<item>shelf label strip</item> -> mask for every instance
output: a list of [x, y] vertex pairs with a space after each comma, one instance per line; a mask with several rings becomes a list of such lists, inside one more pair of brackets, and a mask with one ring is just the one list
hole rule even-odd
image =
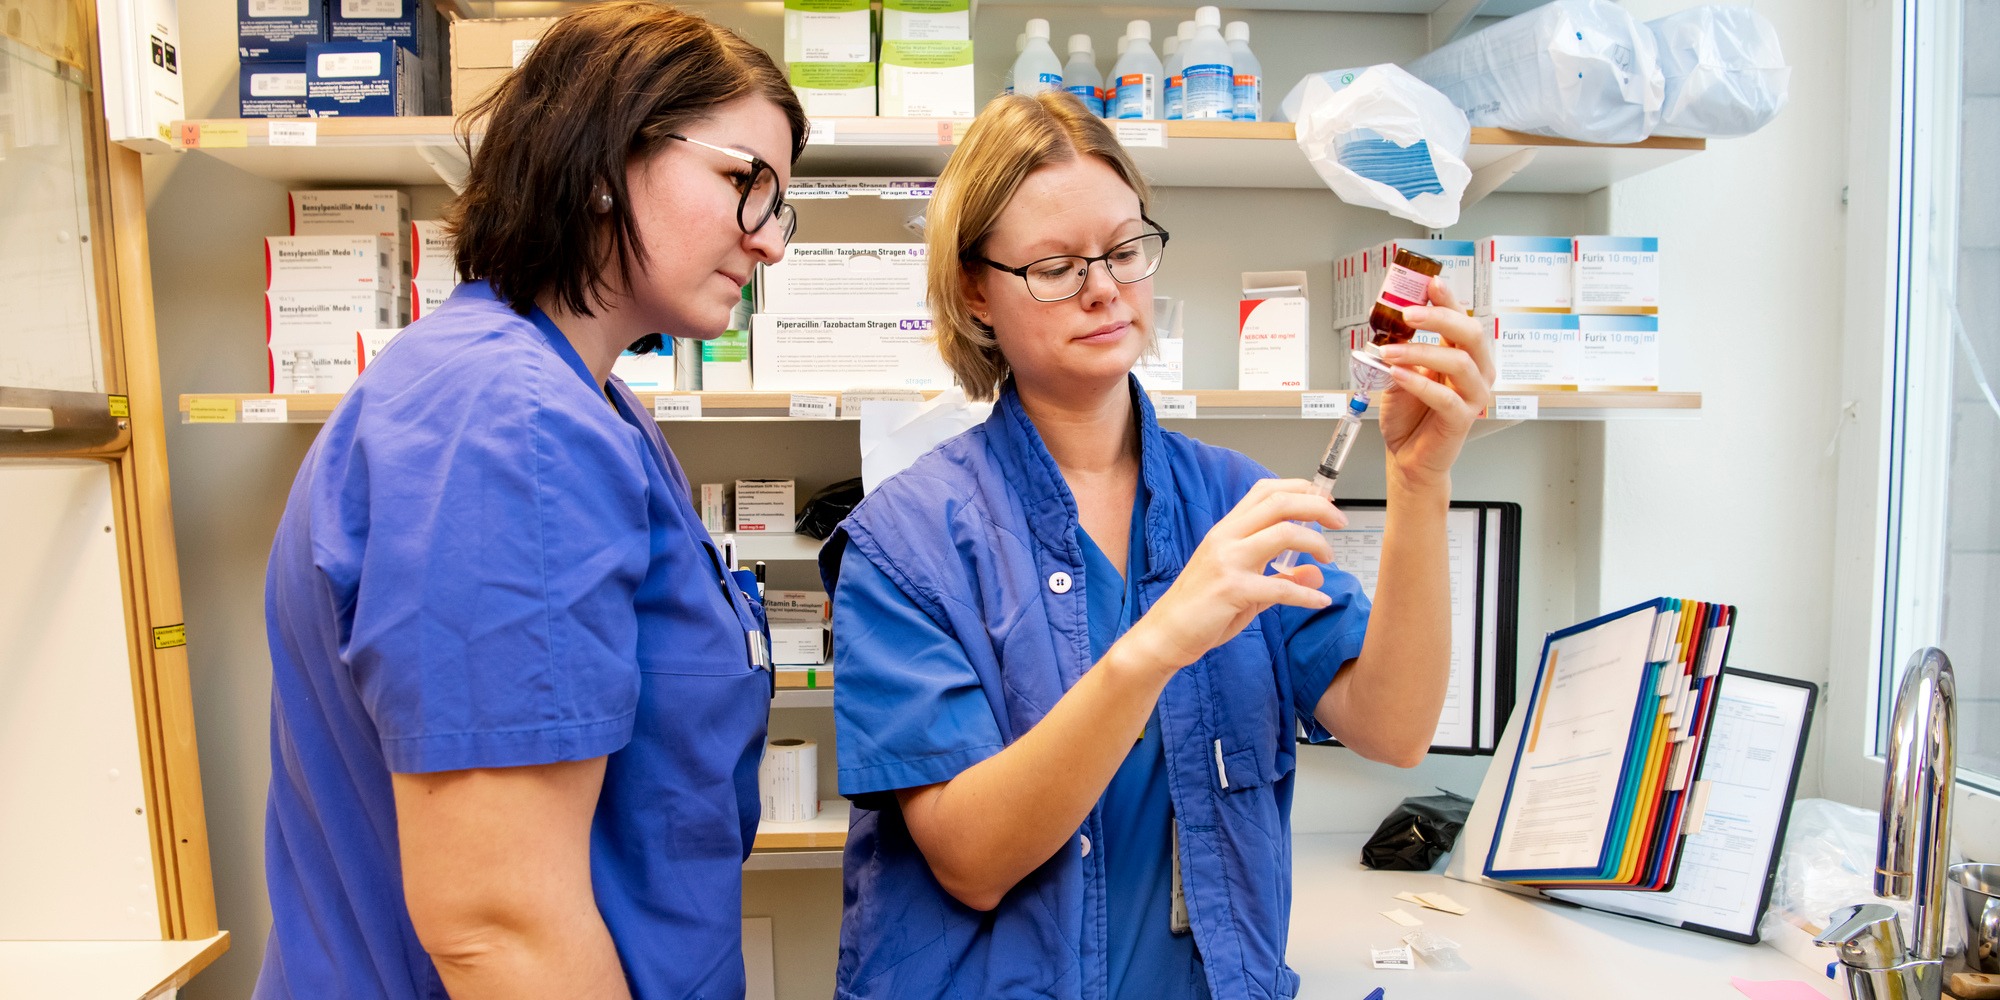
[[1327, 393], [1307, 392], [1300, 395], [1301, 415], [1302, 419], [1338, 419], [1347, 407], [1348, 398], [1346, 393]]
[[702, 402], [700, 397], [691, 395], [659, 395], [654, 398], [654, 416], [657, 421], [672, 420], [702, 420]]
[[1493, 419], [1506, 420], [1534, 420], [1538, 418], [1539, 396], [1496, 396], [1492, 412]]

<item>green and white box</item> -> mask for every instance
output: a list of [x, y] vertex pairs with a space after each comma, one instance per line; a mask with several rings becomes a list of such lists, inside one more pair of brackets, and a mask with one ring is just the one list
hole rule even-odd
[[806, 113], [812, 117], [839, 116], [875, 117], [877, 104], [876, 65], [872, 62], [846, 63], [816, 62], [793, 62], [789, 68], [789, 79]]
[[865, 63], [874, 60], [872, 15], [869, 0], [784, 0], [785, 60], [789, 63]]
[[880, 115], [887, 117], [971, 118], [976, 112], [973, 66], [974, 43], [969, 40], [887, 40], [882, 46]]
[[700, 346], [702, 391], [749, 391], [753, 387], [750, 359], [750, 334], [748, 330], [730, 330], [715, 338], [702, 341]]
[[970, 41], [970, 0], [882, 0], [882, 36], [884, 41]]

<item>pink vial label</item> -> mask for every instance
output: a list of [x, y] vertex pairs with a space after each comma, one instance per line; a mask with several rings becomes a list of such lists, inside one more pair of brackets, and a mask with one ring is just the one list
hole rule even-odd
[[1403, 266], [1390, 264], [1380, 295], [1380, 300], [1398, 308], [1426, 305], [1428, 301], [1429, 277]]

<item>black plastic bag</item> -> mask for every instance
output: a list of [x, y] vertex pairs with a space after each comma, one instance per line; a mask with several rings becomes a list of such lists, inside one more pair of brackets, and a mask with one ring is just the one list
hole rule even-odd
[[1452, 847], [1469, 814], [1472, 799], [1439, 789], [1440, 795], [1406, 798], [1381, 824], [1362, 849], [1362, 863], [1370, 869], [1404, 871], [1427, 871]]
[[835, 483], [820, 490], [808, 499], [796, 523], [796, 531], [822, 541], [830, 536], [839, 522], [845, 518], [862, 499], [863, 482], [859, 477]]

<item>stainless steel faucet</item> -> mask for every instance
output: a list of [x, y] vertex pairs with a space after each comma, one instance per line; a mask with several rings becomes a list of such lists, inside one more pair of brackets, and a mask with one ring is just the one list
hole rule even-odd
[[1906, 669], [1894, 707], [1885, 772], [1874, 884], [1879, 898], [1914, 899], [1914, 944], [1906, 949], [1893, 909], [1879, 904], [1856, 905], [1836, 912], [1816, 944], [1838, 947], [1854, 1000], [1939, 1000], [1942, 991], [1946, 888], [1952, 797], [1955, 784], [1955, 681], [1948, 657], [1935, 647], [1916, 652]]

